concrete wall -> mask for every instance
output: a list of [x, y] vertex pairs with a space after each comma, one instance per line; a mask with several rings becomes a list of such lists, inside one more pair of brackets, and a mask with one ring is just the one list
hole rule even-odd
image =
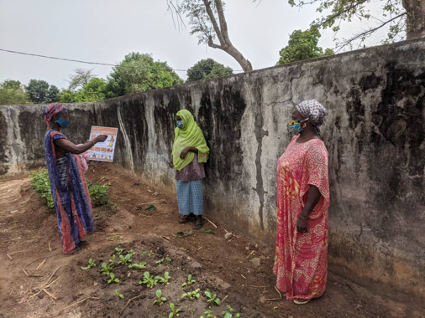
[[[169, 187], [174, 186], [174, 172], [167, 167], [174, 135], [175, 113], [182, 108], [190, 109], [204, 132], [211, 150], [211, 157], [206, 167], [205, 198], [209, 214], [233, 227], [254, 237], [274, 244], [276, 221], [276, 163], [289, 141], [286, 126], [294, 105], [303, 100], [316, 98], [329, 109], [328, 123], [323, 130], [323, 137], [330, 156], [329, 170], [331, 191], [329, 260], [332, 269], [365, 283], [377, 282], [381, 291], [396, 289], [408, 292], [420, 297], [425, 297], [424, 177], [425, 147], [424, 139], [425, 97], [425, 40], [419, 40], [368, 49], [249, 73], [122, 97], [93, 104], [70, 105], [72, 123], [65, 133], [77, 143], [88, 137], [91, 124], [118, 127], [120, 131], [116, 156], [116, 163], [154, 183]], [[0, 124], [7, 129], [0, 129], [0, 173], [15, 173], [43, 162], [42, 137], [45, 131], [41, 106], [0, 106]]]

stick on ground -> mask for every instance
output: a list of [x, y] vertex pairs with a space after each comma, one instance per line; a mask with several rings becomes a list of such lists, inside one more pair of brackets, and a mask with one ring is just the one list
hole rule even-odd
[[206, 217], [204, 216], [205, 219], [216, 228], [218, 228], [216, 224], [214, 223]]

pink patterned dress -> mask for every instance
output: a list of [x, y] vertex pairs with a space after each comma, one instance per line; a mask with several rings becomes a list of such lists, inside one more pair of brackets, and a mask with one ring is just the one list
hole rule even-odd
[[[295, 136], [278, 162], [277, 171], [277, 230], [275, 263], [273, 270], [277, 278], [276, 288], [286, 293], [287, 300], [300, 299], [310, 299], [322, 296], [326, 288], [327, 272], [328, 224], [329, 191], [328, 176], [328, 152], [323, 142], [318, 139], [313, 139], [303, 143], [296, 143], [298, 136]], [[316, 186], [321, 194], [321, 198], [309, 216], [307, 233], [297, 233], [297, 222], [308, 195], [310, 185]]]

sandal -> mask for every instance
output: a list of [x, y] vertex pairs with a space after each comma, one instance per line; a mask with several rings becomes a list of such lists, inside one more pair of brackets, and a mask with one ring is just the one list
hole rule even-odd
[[311, 299], [295, 299], [293, 302], [298, 305], [304, 305], [308, 303], [308, 301], [309, 303]]
[[190, 222], [189, 215], [181, 215], [179, 221], [180, 224], [184, 224]]
[[199, 216], [197, 216], [196, 222], [194, 228], [194, 230], [200, 230], [202, 227], [204, 223], [203, 220], [202, 216], [197, 217]]

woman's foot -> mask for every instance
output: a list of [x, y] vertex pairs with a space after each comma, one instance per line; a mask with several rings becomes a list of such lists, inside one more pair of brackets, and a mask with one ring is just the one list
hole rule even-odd
[[202, 228], [203, 224], [203, 220], [202, 215], [198, 215], [200, 216], [196, 216], [196, 222], [194, 228], [196, 230], [198, 230]]
[[181, 224], [187, 223], [190, 222], [189, 215], [180, 215], [179, 222]]
[[64, 253], [65, 256], [72, 256], [81, 252], [81, 250], [79, 246], [76, 246], [75, 248], [68, 253], [66, 254]]
[[293, 301], [295, 304], [300, 305], [304, 305], [308, 303], [311, 299], [297, 299]]

